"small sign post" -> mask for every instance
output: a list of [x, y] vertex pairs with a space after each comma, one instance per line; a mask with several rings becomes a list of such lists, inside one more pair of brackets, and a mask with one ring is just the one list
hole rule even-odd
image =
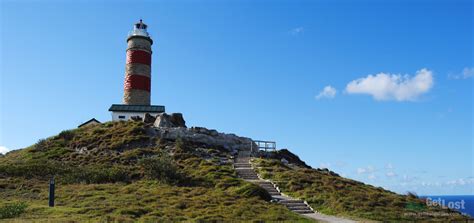
[[49, 185], [49, 207], [54, 207], [55, 191], [55, 180], [53, 176], [50, 180]]

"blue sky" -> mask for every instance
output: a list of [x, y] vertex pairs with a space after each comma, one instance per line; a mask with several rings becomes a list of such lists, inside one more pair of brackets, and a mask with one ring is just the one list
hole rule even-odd
[[125, 62], [126, 37], [134, 22], [142, 18], [147, 25], [154, 40], [152, 62], [152, 103], [166, 105], [167, 112], [182, 112], [189, 126], [203, 126], [256, 139], [275, 140], [279, 148], [288, 148], [314, 167], [327, 167], [345, 176], [402, 193], [413, 190], [419, 194], [474, 194], [473, 133], [473, 26], [473, 2], [468, 0], [424, 1], [204, 1], [98, 1], [5, 1], [1, 2], [0, 115], [0, 149], [5, 151], [25, 147], [65, 129], [70, 129], [93, 117], [103, 121], [111, 120], [111, 116], [107, 110], [111, 103], [121, 103]]

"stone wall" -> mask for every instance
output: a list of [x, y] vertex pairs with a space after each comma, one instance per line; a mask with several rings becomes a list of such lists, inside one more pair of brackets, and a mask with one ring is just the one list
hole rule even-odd
[[129, 89], [124, 91], [123, 102], [124, 104], [137, 105], [150, 105], [150, 92], [138, 89]]

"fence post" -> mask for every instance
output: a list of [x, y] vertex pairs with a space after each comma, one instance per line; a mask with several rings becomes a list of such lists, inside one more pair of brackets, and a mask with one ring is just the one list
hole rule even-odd
[[50, 179], [49, 186], [49, 207], [54, 207], [55, 193], [55, 181], [54, 176]]

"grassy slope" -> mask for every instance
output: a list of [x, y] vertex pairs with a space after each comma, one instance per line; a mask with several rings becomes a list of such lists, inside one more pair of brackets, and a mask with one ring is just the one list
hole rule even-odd
[[[78, 221], [91, 220], [133, 221], [140, 220], [165, 221], [198, 220], [241, 221], [266, 220], [309, 221], [289, 211], [282, 206], [265, 201], [268, 196], [262, 189], [237, 178], [230, 164], [219, 164], [217, 157], [228, 157], [227, 153], [217, 148], [211, 148], [186, 142], [173, 142], [160, 140], [147, 134], [148, 128], [141, 122], [116, 122], [62, 132], [58, 135], [39, 142], [31, 147], [9, 153], [0, 159], [0, 207], [21, 201], [28, 204], [26, 211], [14, 220], [74, 220]], [[169, 175], [157, 177], [145, 169], [140, 160], [158, 156], [168, 156], [172, 159], [168, 165], [176, 167], [165, 169]], [[57, 178], [56, 207], [52, 208], [47, 207], [48, 179], [53, 173]], [[79, 148], [83, 148], [83, 154], [75, 151]]]
[[[35, 220], [123, 220], [128, 221], [213, 220], [236, 221], [271, 220], [308, 221], [279, 205], [267, 202], [268, 196], [262, 189], [238, 179], [230, 164], [219, 164], [219, 158], [230, 157], [226, 152], [217, 148], [185, 142], [179, 142], [161, 140], [148, 134], [150, 129], [141, 122], [111, 122], [95, 126], [61, 132], [59, 135], [43, 140], [32, 146], [18, 151], [11, 152], [0, 158], [0, 207], [20, 201], [26, 202], [29, 208], [16, 219]], [[379, 220], [405, 220], [424, 219], [405, 214], [424, 212], [446, 214], [446, 210], [428, 209], [421, 201], [414, 197], [403, 196], [378, 188], [351, 180], [331, 175], [326, 172], [305, 168], [288, 168], [276, 159], [256, 160], [262, 175], [275, 181], [285, 193], [307, 200], [314, 208], [324, 213]], [[152, 157], [168, 157], [172, 159], [169, 163], [164, 162], [166, 168], [165, 175], [148, 172], [142, 161]], [[54, 174], [57, 180], [57, 206], [52, 208], [47, 207], [48, 178]], [[451, 213], [454, 218], [459, 218], [459, 214]], [[154, 162], [163, 162], [159, 160], [150, 160]]]
[[297, 167], [291, 168], [283, 164], [278, 159], [257, 159], [252, 162], [257, 166], [258, 171], [263, 178], [270, 179], [277, 183], [283, 193], [306, 200], [315, 209], [323, 213], [350, 217], [377, 220], [409, 221], [418, 220], [442, 221], [453, 220], [464, 220], [467, 218], [459, 214], [459, 213], [444, 209], [432, 207], [427, 207], [423, 201], [413, 196], [400, 195], [383, 189], [352, 180], [341, 177], [327, 171]]

